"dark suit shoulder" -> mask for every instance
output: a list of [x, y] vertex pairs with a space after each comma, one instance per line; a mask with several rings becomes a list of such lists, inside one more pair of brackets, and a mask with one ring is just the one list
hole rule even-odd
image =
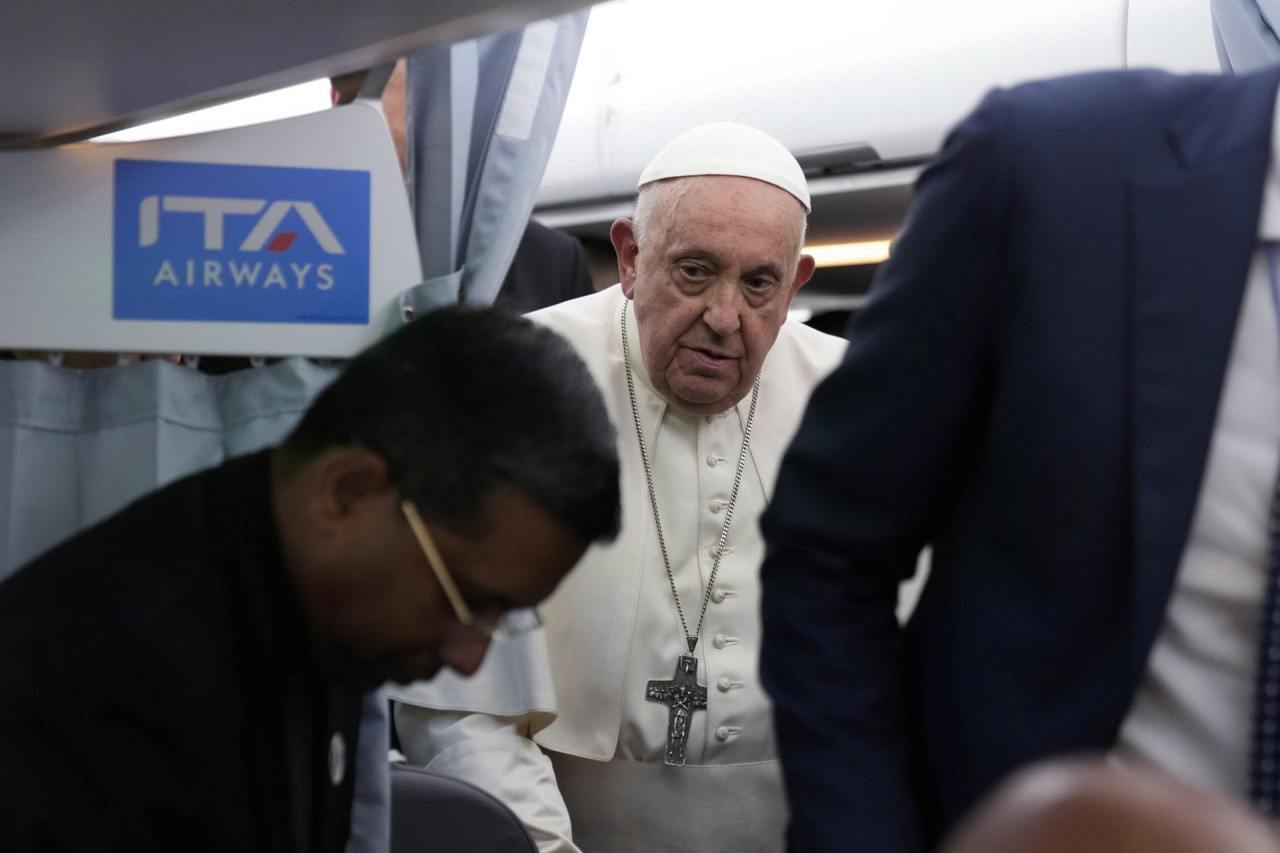
[[989, 93], [980, 106], [954, 129], [948, 139], [948, 149], [958, 145], [969, 152], [962, 160], [963, 170], [986, 184], [978, 187], [988, 199], [1001, 198], [1015, 213], [1021, 200], [1052, 200], [1056, 205], [1077, 197], [1087, 186], [1095, 193], [1104, 187], [1119, 192], [1129, 180], [1179, 170], [1201, 156], [1232, 156], [1240, 151], [1266, 144], [1280, 70], [1271, 69], [1248, 76], [1178, 75], [1152, 70], [1095, 72], [1026, 83]]
[[1021, 108], [1033, 108], [1042, 104], [1048, 115], [1076, 109], [1095, 110], [1113, 108], [1156, 108], [1185, 104], [1187, 98], [1215, 88], [1234, 85], [1232, 78], [1206, 74], [1181, 75], [1153, 69], [1113, 70], [1087, 72], [1021, 83], [1005, 90], [1011, 103]]
[[1025, 83], [1000, 91], [992, 98], [1006, 114], [1014, 136], [1048, 146], [1046, 150], [1057, 153], [1062, 145], [1089, 143], [1112, 146], [1107, 150], [1113, 161], [1131, 157], [1139, 161], [1150, 157], [1140, 141], [1147, 138], [1164, 144], [1179, 122], [1232, 125], [1240, 111], [1254, 115], [1261, 109], [1270, 110], [1274, 100], [1278, 72], [1271, 69], [1242, 77], [1204, 74], [1182, 75], [1155, 70], [1097, 71]]

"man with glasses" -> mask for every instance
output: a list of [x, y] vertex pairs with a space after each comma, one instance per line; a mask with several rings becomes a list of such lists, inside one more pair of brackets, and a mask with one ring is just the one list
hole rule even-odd
[[384, 681], [428, 679], [445, 666], [466, 674], [478, 668], [493, 634], [531, 628], [531, 607], [547, 596], [592, 542], [615, 536], [618, 526], [618, 467], [613, 434], [602, 400], [583, 364], [560, 337], [525, 320], [489, 311], [448, 309], [425, 316], [358, 356], [318, 397], [284, 444], [171, 484], [44, 555], [0, 585], [0, 843], [0, 850], [339, 851], [348, 834], [361, 694]]

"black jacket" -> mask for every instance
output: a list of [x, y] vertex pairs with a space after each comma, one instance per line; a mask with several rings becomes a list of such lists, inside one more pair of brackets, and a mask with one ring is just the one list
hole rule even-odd
[[495, 302], [497, 306], [518, 313], [528, 313], [594, 292], [585, 250], [576, 238], [531, 221], [527, 226]]
[[340, 851], [348, 833], [360, 695], [354, 687], [326, 682], [313, 668], [301, 609], [281, 558], [270, 503], [267, 453], [261, 453], [176, 482], [136, 503], [36, 560], [0, 586], [0, 850]]

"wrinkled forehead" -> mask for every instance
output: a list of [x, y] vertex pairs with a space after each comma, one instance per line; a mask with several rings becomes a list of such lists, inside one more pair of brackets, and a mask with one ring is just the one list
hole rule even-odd
[[654, 218], [663, 232], [662, 241], [668, 251], [679, 247], [708, 249], [727, 243], [790, 262], [799, 253], [803, 240], [807, 213], [802, 204], [791, 194], [771, 184], [750, 178], [731, 176], [698, 176], [671, 179], [651, 187], [656, 192]]

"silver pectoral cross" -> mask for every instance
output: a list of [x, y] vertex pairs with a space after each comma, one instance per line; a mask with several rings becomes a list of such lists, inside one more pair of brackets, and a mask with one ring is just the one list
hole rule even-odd
[[647, 683], [646, 699], [667, 705], [669, 709], [669, 719], [666, 751], [663, 762], [668, 765], [684, 766], [687, 742], [693, 712], [707, 709], [707, 689], [697, 683], [698, 659], [690, 655], [680, 655], [673, 680], [652, 680]]

